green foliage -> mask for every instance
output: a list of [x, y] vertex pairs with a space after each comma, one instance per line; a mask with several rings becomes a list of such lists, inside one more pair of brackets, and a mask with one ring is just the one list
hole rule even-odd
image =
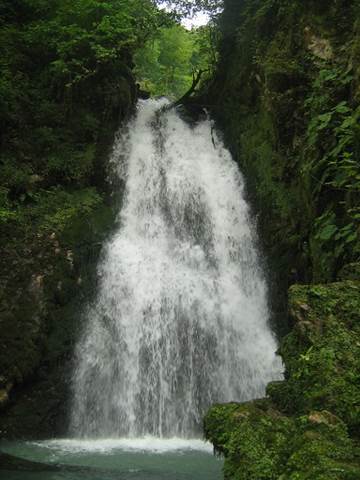
[[127, 50], [134, 51], [138, 46], [143, 44], [145, 40], [157, 26], [160, 14], [150, 1], [131, 0], [126, 2], [121, 0], [109, 2], [82, 0], [77, 0], [73, 2], [61, 2], [57, 14], [53, 20], [44, 24], [36, 25], [28, 33], [29, 40], [35, 43], [45, 37], [51, 39], [50, 47], [55, 53], [54, 60], [51, 64], [51, 71], [61, 83], [65, 80], [65, 87], [69, 88], [78, 83], [88, 76], [94, 75], [103, 63], [108, 63], [122, 56]]
[[359, 261], [360, 252], [359, 201], [360, 108], [359, 103], [359, 43], [358, 2], [354, 0], [348, 2], [252, 1], [237, 2], [226, 0], [224, 12], [218, 21], [221, 29], [220, 60], [214, 80], [204, 92], [208, 104], [216, 104], [213, 109], [222, 125], [228, 142], [238, 158], [261, 212], [263, 237], [271, 250], [270, 256], [278, 259], [280, 274], [285, 278], [284, 269], [289, 268], [289, 279], [295, 277], [304, 281], [334, 281], [343, 264]]
[[107, 153], [106, 147], [120, 119], [128, 113], [135, 99], [135, 83], [131, 68], [131, 55], [154, 34], [159, 24], [168, 22], [168, 14], [161, 12], [151, 0], [115, 0], [108, 2], [97, 0], [54, 1], [50, 4], [42, 0], [1, 0], [0, 5], [1, 18], [0, 25], [0, 131], [0, 223], [6, 226], [1, 232], [6, 243], [9, 230], [15, 223], [23, 234], [36, 228], [60, 230], [77, 215], [86, 215], [102, 198], [91, 186], [95, 183], [100, 186], [104, 176], [104, 158]]
[[172, 28], [162, 29], [157, 39], [146, 45], [143, 58], [143, 52], [139, 52], [135, 59], [137, 76], [140, 80], [143, 88], [156, 95], [167, 94], [177, 96], [186, 90], [187, 83], [191, 83], [190, 76], [191, 73], [190, 60], [192, 52], [192, 46], [189, 34], [182, 26], [173, 26]]
[[0, 177], [5, 176], [10, 164], [14, 171], [11, 180], [7, 179], [6, 184], [11, 182], [10, 195], [22, 194], [27, 180], [16, 181], [17, 171], [44, 177], [48, 185], [79, 182], [83, 184], [93, 174], [95, 151], [94, 145], [105, 128], [103, 122], [118, 118], [129, 110], [135, 95], [131, 70], [131, 56], [156, 30], [160, 22], [166, 22], [168, 15], [159, 11], [151, 0], [115, 0], [108, 2], [97, 0], [53, 1], [51, 7], [41, 0], [19, 0], [13, 9], [11, 1], [3, 0], [1, 5], [6, 21], [0, 27], [0, 114], [1, 132]]
[[351, 85], [353, 78], [351, 70], [338, 65], [331, 68], [325, 64], [314, 81], [312, 93], [305, 102], [305, 107], [311, 117], [308, 125], [307, 134], [306, 158], [303, 165], [302, 173], [309, 178], [310, 193], [314, 202], [320, 204], [318, 216], [315, 220], [311, 240], [311, 244], [314, 255], [315, 278], [332, 278], [335, 265], [358, 260], [360, 253], [359, 223], [360, 171], [356, 141], [359, 135], [360, 107], [355, 108], [346, 100], [339, 101], [345, 90]]
[[136, 74], [140, 81], [142, 88], [154, 95], [165, 95], [171, 97], [178, 97], [182, 95], [192, 86], [192, 72], [199, 70], [208, 70], [215, 65], [216, 59], [215, 47], [212, 42], [214, 28], [210, 26], [202, 27], [189, 31], [179, 25], [175, 25], [170, 28], [162, 28], [155, 39], [148, 42], [142, 50], [135, 55]]
[[11, 219], [15, 217], [15, 212], [12, 210], [11, 205], [8, 199], [8, 189], [3, 187], [0, 187], [0, 224], [5, 223]]
[[223, 6], [223, 0], [159, 0], [160, 5], [168, 4], [170, 8], [174, 9], [180, 15], [186, 15], [184, 16], [192, 15], [198, 12], [206, 12], [212, 14], [218, 13]]
[[102, 198], [97, 192], [95, 188], [90, 188], [81, 190], [77, 190], [73, 192], [69, 192], [56, 188], [48, 191], [44, 191], [34, 195], [32, 199], [35, 203], [31, 208], [21, 212], [25, 216], [29, 215], [37, 220], [39, 231], [60, 233], [77, 218], [88, 217], [102, 202]]
[[95, 145], [90, 144], [85, 147], [85, 151], [66, 151], [65, 149], [61, 153], [49, 156], [49, 157], [45, 166], [45, 174], [63, 184], [72, 182], [76, 182], [80, 185], [82, 181], [85, 181], [93, 171], [95, 155]]
[[[74, 316], [65, 322], [62, 308], [73, 300], [89, 282], [104, 237], [114, 219], [111, 210], [104, 202], [105, 165], [109, 147], [115, 130], [130, 111], [136, 98], [135, 80], [131, 71], [131, 56], [155, 31], [159, 22], [167, 20], [167, 14], [159, 12], [151, 0], [115, 0], [108, 2], [97, 0], [0, 0], [0, 271], [0, 309], [1, 313], [0, 358], [1, 381], [10, 389], [32, 378], [38, 380], [39, 365], [48, 370], [46, 376], [51, 388], [45, 388], [39, 396], [63, 398], [65, 389], [52, 380], [50, 369], [62, 364], [69, 353], [75, 329]], [[46, 409], [58, 412], [60, 407], [53, 404], [34, 415], [24, 410], [17, 428], [22, 429], [27, 414], [32, 437], [39, 430], [39, 419]], [[58, 340], [50, 360], [48, 339], [53, 329], [66, 329], [63, 341]]]
[[7, 225], [7, 229], [15, 228], [19, 228], [29, 233], [35, 230], [41, 235], [54, 232], [60, 234], [75, 221], [80, 218], [91, 217], [93, 211], [101, 205], [103, 201], [102, 196], [98, 193], [94, 187], [80, 190], [67, 191], [59, 187], [55, 187], [48, 190], [40, 190], [36, 192], [29, 192], [21, 197], [19, 201], [11, 203], [8, 199], [6, 189], [0, 189], [2, 204], [0, 211], [0, 222]]

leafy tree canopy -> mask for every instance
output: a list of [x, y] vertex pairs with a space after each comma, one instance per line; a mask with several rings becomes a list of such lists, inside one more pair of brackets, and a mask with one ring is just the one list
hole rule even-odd
[[158, 0], [158, 3], [162, 4], [166, 4], [170, 7], [175, 9], [179, 14], [186, 15], [191, 15], [198, 12], [203, 11], [209, 13], [216, 13], [221, 8], [223, 4], [223, 0], [169, 0], [161, 1], [163, 0]]
[[192, 84], [192, 73], [198, 70], [208, 70], [215, 64], [216, 54], [213, 45], [213, 27], [206, 26], [189, 31], [180, 25], [175, 24], [170, 28], [162, 28], [155, 39], [148, 42], [135, 56], [135, 73], [141, 84], [142, 88], [149, 91], [154, 95], [166, 95], [170, 97], [178, 97], [184, 94]]
[[[169, 25], [172, 15], [159, 9], [154, 0], [0, 0], [0, 209], [3, 204], [6, 212], [12, 210], [12, 201], [16, 202], [21, 198], [30, 199], [29, 180], [34, 175], [42, 178], [42, 184], [48, 187], [60, 184], [86, 185], [93, 174], [95, 154], [94, 146], [103, 122], [107, 121], [116, 105], [125, 105], [129, 103], [126, 78], [129, 86], [134, 80], [131, 71], [133, 54], [155, 35], [160, 26]], [[6, 213], [5, 219], [14, 217]]]

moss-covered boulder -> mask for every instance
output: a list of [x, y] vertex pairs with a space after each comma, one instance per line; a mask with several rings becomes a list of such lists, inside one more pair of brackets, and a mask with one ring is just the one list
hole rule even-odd
[[205, 418], [204, 426], [206, 438], [212, 442], [216, 451], [225, 455], [224, 478], [230, 480], [354, 480], [360, 477], [360, 452], [349, 436], [345, 424], [337, 417], [326, 411], [314, 411], [299, 417], [289, 417], [277, 411], [269, 401], [265, 400], [241, 404], [214, 405]]
[[212, 407], [205, 418], [204, 425], [205, 435], [214, 445], [215, 451], [225, 456], [225, 465], [224, 469], [225, 479], [250, 480], [279, 478], [284, 461], [284, 453], [288, 448], [288, 440], [294, 430], [294, 426], [292, 420], [282, 415], [272, 407], [267, 400], [240, 404], [234, 404], [216, 405]]
[[215, 450], [225, 456], [225, 478], [241, 480], [257, 479], [300, 480], [356, 479], [360, 477], [360, 454], [359, 450], [360, 410], [360, 282], [344, 281], [325, 285], [293, 285], [289, 292], [289, 309], [293, 329], [282, 341], [279, 351], [285, 364], [285, 381], [270, 383], [267, 388], [268, 398], [243, 404], [214, 405], [206, 415], [204, 427], [206, 438], [214, 443]]
[[290, 314], [294, 325], [292, 332], [281, 342], [280, 352], [286, 367], [286, 381], [282, 384], [270, 384], [267, 391], [269, 395], [282, 410], [291, 413], [307, 412], [313, 409], [326, 409], [340, 417], [348, 426], [352, 432], [360, 432], [360, 282], [345, 281], [333, 284], [304, 286], [296, 285], [290, 288], [289, 295]]

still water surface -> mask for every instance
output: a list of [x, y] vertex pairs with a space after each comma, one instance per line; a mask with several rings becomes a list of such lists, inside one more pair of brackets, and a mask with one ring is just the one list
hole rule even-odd
[[5, 470], [0, 468], [0, 479], [5, 480], [221, 480], [223, 461], [212, 454], [212, 446], [199, 440], [169, 439], [161, 439], [149, 437], [141, 439], [77, 440], [56, 440], [40, 442], [6, 442], [0, 443], [0, 449], [3, 453], [13, 455], [34, 463], [19, 463]]

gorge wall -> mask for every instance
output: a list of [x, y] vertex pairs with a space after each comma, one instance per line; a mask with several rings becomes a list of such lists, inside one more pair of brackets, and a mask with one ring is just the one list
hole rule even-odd
[[221, 35], [220, 61], [215, 76], [203, 101], [211, 108], [224, 132], [226, 139], [247, 175], [250, 193], [255, 197], [258, 210], [261, 214], [264, 237], [280, 270], [286, 270], [289, 281], [330, 281], [340, 277], [344, 265], [357, 261], [359, 256], [358, 221], [359, 186], [357, 182], [359, 151], [358, 139], [359, 135], [360, 66], [359, 1], [242, 1], [226, 0], [224, 12], [220, 19]]
[[3, 2], [1, 6], [1, 80], [0, 237], [1, 250], [0, 261], [1, 276], [0, 289], [0, 437], [49, 437], [66, 432], [67, 388], [73, 344], [79, 324], [79, 305], [94, 287], [93, 272], [104, 238], [113, 224], [114, 215], [106, 185], [106, 163], [118, 124], [130, 113], [136, 101], [137, 92], [132, 72], [131, 56], [126, 48], [102, 61], [97, 61], [89, 44], [91, 38], [85, 30], [91, 24], [91, 9], [68, 16], [61, 9], [61, 1], [50, 10], [44, 2]]
[[[281, 341], [280, 353], [285, 363], [285, 381], [269, 385], [266, 399], [255, 402], [213, 406], [205, 420], [205, 433], [217, 450], [225, 455], [225, 479], [354, 479], [360, 476], [358, 441], [360, 413], [359, 404], [360, 347], [359, 342], [359, 218], [360, 16], [360, 3], [356, 1], [224, 0], [225, 9], [219, 21], [222, 34], [219, 65], [213, 80], [195, 101], [207, 105], [217, 119], [227, 142], [247, 178], [248, 192], [257, 208], [262, 242], [268, 255], [273, 293], [283, 301], [274, 303], [274, 315], [279, 319], [281, 331], [291, 330]], [[288, 299], [283, 296], [289, 288]]]

